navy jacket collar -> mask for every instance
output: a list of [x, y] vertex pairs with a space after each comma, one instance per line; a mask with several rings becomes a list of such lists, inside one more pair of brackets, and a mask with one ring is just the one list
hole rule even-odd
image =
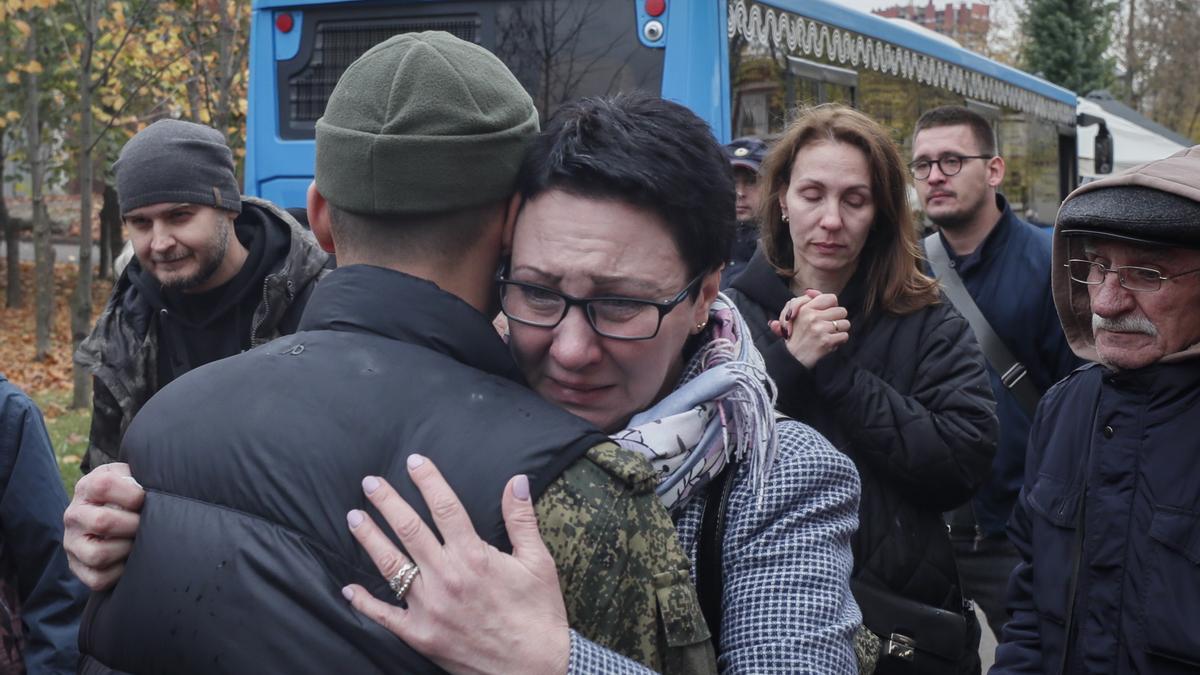
[[397, 271], [368, 265], [352, 265], [335, 269], [318, 284], [309, 301], [299, 327], [301, 331], [328, 330], [369, 333], [427, 348], [446, 355], [468, 366], [524, 384], [524, 379], [503, 342], [487, 317], [456, 296], [444, 291], [432, 282]]
[[1195, 391], [1200, 384], [1200, 358], [1169, 363], [1156, 363], [1139, 369], [1116, 371], [1103, 367], [1105, 381], [1120, 388], [1135, 391], [1148, 392], [1155, 400], [1174, 401]]
[[1001, 194], [997, 193], [996, 198], [996, 205], [1001, 211], [1001, 216], [992, 230], [981, 244], [971, 253], [961, 256], [956, 255], [953, 251], [943, 232], [939, 229], [939, 237], [944, 248], [955, 261], [957, 271], [961, 274], [967, 274], [975, 267], [982, 264], [1005, 249], [1012, 232], [1018, 221], [1006, 199]]

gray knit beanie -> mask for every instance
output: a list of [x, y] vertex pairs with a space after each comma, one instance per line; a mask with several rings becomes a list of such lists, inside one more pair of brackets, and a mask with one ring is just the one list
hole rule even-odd
[[146, 205], [173, 202], [183, 202], [214, 207], [237, 213], [241, 212], [240, 190], [234, 173], [233, 155], [223, 136], [211, 127], [179, 120], [164, 119], [155, 122], [138, 133], [126, 143], [113, 167], [116, 177], [119, 206], [122, 215]]
[[406, 215], [450, 212], [501, 200], [512, 193], [519, 166], [527, 145], [538, 132], [538, 114], [528, 94], [500, 60], [484, 49], [442, 31], [400, 34], [373, 47], [351, 64], [340, 78], [316, 127], [316, 187], [336, 207], [366, 215]]

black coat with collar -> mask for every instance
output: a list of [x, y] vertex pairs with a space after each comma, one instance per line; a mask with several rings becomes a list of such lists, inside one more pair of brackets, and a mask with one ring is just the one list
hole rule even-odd
[[852, 324], [849, 341], [807, 370], [790, 354], [785, 343], [770, 332], [767, 321], [778, 317], [785, 303], [793, 297], [784, 279], [777, 275], [759, 251], [727, 292], [747, 321], [779, 391], [778, 410], [814, 427], [854, 461], [862, 478], [861, 522], [852, 542], [855, 559], [854, 576], [924, 603], [956, 611], [962, 607], [956, 569], [941, 513], [966, 502], [986, 478], [995, 449], [997, 430], [994, 402], [980, 350], [966, 322], [946, 300], [903, 316], [876, 311], [870, 316], [862, 315], [863, 293], [861, 275], [856, 275], [838, 298]]
[[355, 265], [332, 271], [315, 290], [296, 334], [189, 372], [160, 391], [137, 415], [125, 436], [121, 454], [147, 492], [137, 538], [119, 585], [91, 601], [80, 630], [80, 647], [106, 665], [128, 672], [212, 673], [429, 672], [437, 670], [389, 632], [357, 612], [340, 595], [342, 585], [357, 582], [379, 597], [388, 598], [387, 584], [346, 527], [345, 513], [355, 507], [372, 513], [359, 485], [366, 475], [384, 476], [429, 523], [429, 514], [405, 470], [406, 457], [415, 451], [433, 459], [463, 502], [480, 536], [500, 549], [509, 549], [498, 499], [511, 475], [528, 474], [535, 499], [568, 466], [606, 438], [585, 422], [546, 403], [525, 387], [506, 347], [483, 314], [428, 282], [383, 268]]

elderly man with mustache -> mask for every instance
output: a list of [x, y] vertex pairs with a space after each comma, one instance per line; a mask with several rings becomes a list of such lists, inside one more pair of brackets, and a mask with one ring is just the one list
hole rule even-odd
[[1022, 558], [1009, 586], [1009, 620], [991, 673], [1195, 673], [1200, 657], [1200, 429], [1200, 145], [1178, 154], [1078, 188], [1062, 205], [1054, 233], [1053, 295], [1069, 342], [1080, 357], [1099, 362], [1080, 368], [1043, 396], [1031, 432], [1024, 484], [1009, 529]]

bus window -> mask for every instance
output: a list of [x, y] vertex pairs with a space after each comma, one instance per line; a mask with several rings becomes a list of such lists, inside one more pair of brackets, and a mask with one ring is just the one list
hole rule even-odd
[[505, 2], [437, 2], [383, 6], [360, 3], [341, 3], [304, 10], [300, 48], [293, 58], [277, 62], [277, 79], [282, 89], [278, 97], [281, 138], [313, 138], [314, 127], [341, 73], [364, 51], [396, 34], [428, 30], [442, 30], [487, 47], [504, 61], [530, 93], [543, 117], [552, 113], [560, 103], [583, 96], [642, 89], [657, 93], [661, 88], [662, 50], [643, 47], [638, 40], [635, 7], [629, 0], [588, 0], [573, 2], [550, 0], [512, 0]]
[[[971, 54], [952, 43], [914, 33], [914, 29], [876, 17], [826, 8], [821, 0], [796, 1], [784, 0], [730, 0], [727, 6], [731, 108], [734, 134], [769, 136], [781, 133], [798, 106], [835, 101], [857, 108], [884, 125], [905, 154], [911, 153], [911, 136], [921, 113], [941, 105], [963, 105], [982, 113], [996, 125], [1000, 148], [1010, 168], [1001, 189], [1019, 215], [1051, 223], [1061, 190], [1058, 127], [1074, 123], [1074, 94]], [[972, 59], [978, 61], [979, 71], [968, 67]], [[920, 47], [903, 46], [907, 41]]]

